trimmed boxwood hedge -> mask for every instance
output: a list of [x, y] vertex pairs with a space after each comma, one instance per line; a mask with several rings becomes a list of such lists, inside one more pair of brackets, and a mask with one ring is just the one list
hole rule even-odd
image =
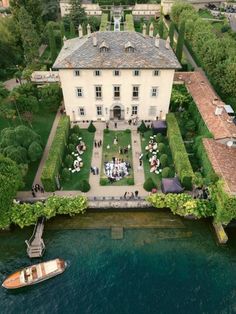
[[69, 117], [67, 116], [62, 116], [60, 119], [56, 132], [56, 133], [51, 146], [48, 157], [45, 163], [42, 171], [41, 180], [45, 190], [46, 191], [48, 192], [55, 191], [57, 187], [56, 185], [55, 178], [58, 174], [60, 169], [68, 137], [70, 125]]
[[168, 124], [167, 132], [169, 143], [173, 158], [176, 170], [182, 184], [186, 189], [190, 190], [192, 187], [192, 180], [194, 176], [194, 175], [188, 156], [187, 152], [185, 148], [184, 144], [178, 124], [178, 123], [173, 113], [169, 113], [167, 116], [167, 126]]

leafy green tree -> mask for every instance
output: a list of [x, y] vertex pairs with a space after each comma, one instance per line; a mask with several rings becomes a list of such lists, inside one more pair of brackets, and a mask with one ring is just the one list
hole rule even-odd
[[60, 84], [49, 84], [51, 85], [46, 85], [41, 88], [40, 90], [41, 104], [44, 106], [48, 108], [50, 108], [51, 111], [57, 111], [57, 110], [61, 103], [62, 99], [62, 91], [60, 86], [58, 85]]
[[3, 149], [3, 154], [4, 156], [9, 158], [14, 161], [18, 164], [24, 164], [28, 162], [27, 155], [27, 150], [23, 147], [19, 146], [15, 146], [11, 145]]
[[29, 159], [33, 162], [39, 160], [42, 155], [43, 151], [41, 146], [38, 142], [34, 141], [30, 144], [30, 145], [28, 149], [28, 153]]
[[86, 192], [85, 193], [89, 191], [91, 187], [90, 186], [89, 182], [88, 181], [84, 179], [85, 180], [81, 180], [79, 184], [79, 188], [82, 192]]
[[41, 140], [39, 135], [31, 129], [30, 128], [23, 125], [19, 125], [21, 126], [18, 126], [14, 129], [15, 135], [18, 145], [25, 147], [27, 149], [28, 149], [31, 143], [34, 142], [40, 143]]
[[18, 25], [21, 36], [22, 44], [23, 42], [24, 56], [25, 60], [27, 64], [30, 64], [38, 60], [39, 54], [38, 50], [39, 46], [39, 38], [34, 25], [32, 21], [31, 17], [24, 7], [19, 8], [18, 19]]
[[185, 22], [183, 21], [181, 21], [180, 25], [178, 38], [177, 42], [176, 51], [176, 55], [179, 61], [180, 63], [182, 59], [183, 46], [184, 46], [185, 27]]
[[8, 227], [11, 221], [11, 207], [13, 202], [13, 198], [14, 198], [18, 189], [23, 186], [23, 182], [21, 173], [15, 162], [10, 159], [0, 155], [0, 228]]
[[194, 8], [191, 4], [184, 2], [175, 2], [171, 9], [171, 18], [178, 26], [179, 22], [180, 16], [184, 11], [192, 12], [190, 13], [195, 13], [195, 9]]
[[100, 19], [94, 16], [89, 16], [87, 21], [91, 28], [91, 31], [94, 32], [99, 30], [100, 24]]
[[9, 95], [9, 91], [7, 90], [3, 84], [3, 83], [0, 82], [0, 101], [5, 98]]
[[42, 19], [45, 21], [56, 21], [58, 17], [59, 13], [59, 2], [56, 0], [43, 0], [41, 1], [42, 5]]
[[172, 20], [169, 28], [169, 34], [170, 44], [173, 49], [174, 39], [174, 34], [175, 28], [174, 27], [174, 23]]
[[164, 32], [164, 26], [163, 19], [161, 16], [159, 22], [158, 27], [158, 31], [160, 38], [162, 38], [163, 40]]
[[76, 37], [75, 32], [75, 26], [72, 20], [70, 22], [70, 37], [72, 38]]
[[82, 25], [85, 20], [86, 22], [86, 16], [84, 8], [82, 8], [81, 4], [81, 0], [70, 0], [70, 9], [69, 16], [71, 20], [75, 26], [76, 27], [80, 26], [78, 25], [80, 24]]
[[61, 43], [63, 47], [63, 45], [65, 34], [65, 28], [63, 20], [62, 20], [60, 24], [60, 29], [61, 39]]
[[51, 24], [49, 24], [48, 29], [48, 37], [50, 50], [51, 58], [52, 62], [54, 62], [57, 56], [56, 44], [53, 28]]
[[156, 186], [152, 178], [150, 177], [145, 180], [147, 181], [145, 181], [143, 186], [145, 190], [151, 192], [149, 191], [153, 191], [151, 190], [157, 187]]

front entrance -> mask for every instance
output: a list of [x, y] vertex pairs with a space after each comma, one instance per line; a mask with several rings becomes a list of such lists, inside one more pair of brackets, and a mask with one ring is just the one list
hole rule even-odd
[[121, 107], [119, 106], [114, 106], [113, 111], [113, 115], [114, 119], [116, 119], [120, 120], [121, 118]]

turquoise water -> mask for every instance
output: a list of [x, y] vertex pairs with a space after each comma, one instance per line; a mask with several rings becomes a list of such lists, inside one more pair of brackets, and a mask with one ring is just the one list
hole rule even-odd
[[[236, 233], [231, 231], [229, 244], [224, 247], [217, 246], [213, 233], [208, 222], [203, 221], [199, 222], [184, 221], [186, 229], [168, 229], [124, 230], [124, 240], [112, 240], [110, 230], [79, 230], [45, 231], [44, 238], [47, 248], [44, 260], [59, 257], [66, 259], [70, 265], [64, 274], [37, 285], [13, 292], [0, 288], [0, 313], [68, 313], [115, 314], [183, 313], [236, 313]], [[16, 269], [30, 264], [25, 252], [24, 240], [29, 237], [32, 228], [24, 230], [17, 230], [0, 234], [0, 282], [8, 274]]]

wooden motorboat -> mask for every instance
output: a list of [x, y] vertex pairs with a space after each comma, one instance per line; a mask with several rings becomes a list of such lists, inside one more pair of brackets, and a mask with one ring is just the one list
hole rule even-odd
[[65, 261], [61, 259], [57, 258], [57, 259], [52, 260], [45, 262], [44, 262], [30, 266], [27, 267], [15, 272], [7, 277], [2, 284], [3, 287], [7, 289], [15, 289], [35, 284], [43, 281], [58, 275], [64, 272], [66, 268], [67, 265]]

